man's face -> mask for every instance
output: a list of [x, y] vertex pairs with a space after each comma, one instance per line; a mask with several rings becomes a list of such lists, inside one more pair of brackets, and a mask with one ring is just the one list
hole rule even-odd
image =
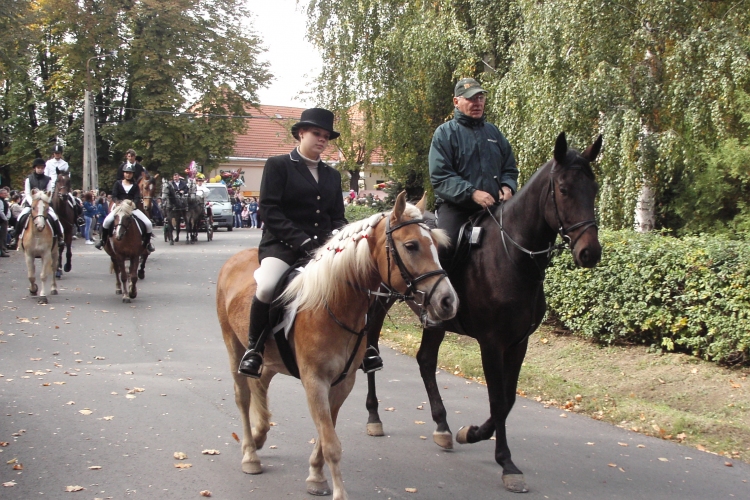
[[486, 95], [483, 93], [478, 93], [470, 99], [462, 97], [454, 97], [454, 106], [462, 112], [462, 113], [475, 119], [481, 118], [483, 116], [486, 99]]
[[131, 163], [135, 163], [135, 155], [130, 153], [126, 155], [127, 161]]
[[178, 182], [179, 180], [179, 174], [174, 174], [173, 176], [173, 180], [174, 182]]
[[7, 198], [8, 196], [8, 192], [3, 190], [0, 190], [0, 198]]
[[57, 160], [61, 159], [61, 155], [63, 155], [59, 152], [54, 152], [53, 154], [55, 159]]

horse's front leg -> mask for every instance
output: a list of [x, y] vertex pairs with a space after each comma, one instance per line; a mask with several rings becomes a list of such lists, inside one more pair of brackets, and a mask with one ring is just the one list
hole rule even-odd
[[140, 256], [136, 257], [131, 257], [129, 261], [128, 277], [129, 281], [128, 291], [128, 295], [130, 299], [135, 299], [137, 296], [137, 284], [138, 278], [137, 273], [138, 267], [140, 260]]
[[447, 422], [447, 414], [437, 385], [436, 374], [439, 348], [445, 336], [445, 330], [441, 329], [423, 329], [422, 340], [416, 357], [419, 365], [420, 372], [429, 400], [433, 420], [437, 425], [433, 435], [434, 442], [444, 449], [453, 449], [452, 433]]
[[59, 259], [58, 253], [53, 250], [50, 253], [50, 258], [51, 262], [50, 266], [51, 270], [51, 286], [50, 295], [58, 295], [56, 280], [56, 270], [58, 266], [58, 257]]
[[506, 420], [515, 402], [517, 383], [527, 346], [527, 340], [523, 343], [503, 349], [493, 346], [487, 346], [480, 343], [483, 367], [485, 375], [489, 397], [491, 414], [496, 433], [495, 460], [503, 469], [503, 482], [507, 490], [514, 492], [527, 492], [528, 488], [523, 474], [511, 459], [511, 453], [507, 442], [506, 425]]
[[59, 247], [58, 248], [58, 256], [56, 268], [56, 277], [58, 278], [62, 278], [62, 271], [63, 253], [64, 249]]
[[145, 251], [141, 254], [140, 259], [140, 266], [137, 274], [138, 278], [142, 280], [145, 279], [145, 270], [146, 262], [149, 256], [148, 252]]
[[66, 261], [64, 267], [64, 272], [70, 272], [72, 268], [72, 231], [71, 234], [65, 238], [66, 257]]
[[27, 273], [28, 279], [30, 283], [29, 291], [31, 296], [36, 296], [38, 292], [38, 285], [36, 284], [35, 267], [35, 259], [33, 255], [27, 253], [25, 254], [27, 269]]
[[[371, 436], [384, 436], [383, 424], [379, 416], [378, 407], [378, 401], [376, 391], [376, 372], [367, 373], [368, 389], [366, 400], [366, 407], [368, 411], [367, 434]], [[380, 333], [387, 313], [394, 301], [376, 299], [368, 311], [368, 315], [369, 321], [367, 333], [367, 345], [378, 348]]]
[[38, 302], [40, 304], [48, 304], [47, 291], [47, 280], [49, 274], [54, 274], [55, 270], [52, 266], [53, 260], [51, 257], [52, 252], [49, 252], [49, 254], [43, 254], [41, 258], [40, 275], [41, 288], [39, 297]]
[[128, 288], [129, 284], [129, 270], [127, 265], [126, 267], [125, 259], [118, 257], [118, 261], [119, 283], [122, 289], [123, 298], [122, 299], [123, 303], [130, 303], [129, 292]]

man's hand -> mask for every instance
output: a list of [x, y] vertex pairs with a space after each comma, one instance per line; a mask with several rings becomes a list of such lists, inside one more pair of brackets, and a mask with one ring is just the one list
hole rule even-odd
[[513, 195], [513, 193], [511, 189], [507, 186], [503, 185], [500, 189], [499, 194], [499, 199], [502, 201], [507, 201], [511, 199]]
[[495, 202], [494, 198], [488, 193], [484, 191], [479, 190], [475, 190], [472, 194], [472, 200], [483, 208], [491, 207]]

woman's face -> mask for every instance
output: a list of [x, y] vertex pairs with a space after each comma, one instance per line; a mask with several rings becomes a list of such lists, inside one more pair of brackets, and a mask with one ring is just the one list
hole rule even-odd
[[[304, 155], [314, 159], [319, 157], [329, 144], [330, 133], [327, 131], [317, 127], [311, 127], [307, 128], [304, 128], [299, 131], [300, 143], [300, 147], [303, 152], [308, 152]], [[311, 153], [315, 153], [311, 156], [309, 154]]]
[[132, 183], [133, 176], [133, 172], [124, 172], [124, 176], [125, 180], [131, 181]]

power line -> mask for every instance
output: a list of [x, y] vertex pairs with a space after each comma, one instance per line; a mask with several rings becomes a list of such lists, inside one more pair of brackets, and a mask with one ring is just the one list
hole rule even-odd
[[176, 116], [207, 117], [249, 119], [291, 119], [295, 120], [300, 118], [298, 117], [272, 117], [264, 115], [231, 115], [207, 113], [181, 112], [161, 110], [155, 110], [139, 108], [101, 105], [97, 107], [119, 110], [124, 110], [142, 112], [156, 114], [162, 114]]

